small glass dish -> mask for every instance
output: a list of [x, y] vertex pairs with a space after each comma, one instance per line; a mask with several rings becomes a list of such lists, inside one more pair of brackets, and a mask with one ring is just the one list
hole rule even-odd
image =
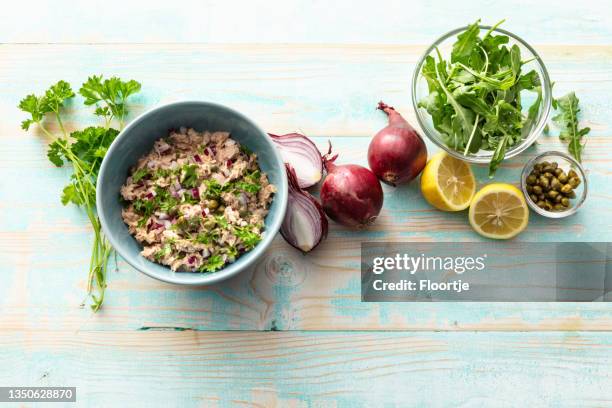
[[[524, 166], [521, 176], [521, 189], [530, 208], [537, 213], [548, 218], [563, 218], [571, 215], [577, 212], [584, 202], [588, 192], [588, 185], [587, 176], [582, 166], [571, 156], [562, 152], [554, 151], [548, 151], [537, 156], [532, 159]], [[551, 162], [557, 162], [559, 168], [563, 169], [566, 173], [573, 169], [578, 175], [581, 182], [574, 190], [576, 197], [570, 200], [570, 205], [566, 211], [550, 211], [539, 207], [531, 198], [527, 190], [527, 179], [536, 164], [544, 161]]]
[[[437, 59], [437, 50], [449, 61], [452, 48], [458, 34], [462, 33], [468, 27], [461, 27], [444, 34], [428, 48], [418, 62], [413, 74], [412, 83], [412, 101], [418, 122], [426, 137], [449, 154], [459, 159], [472, 163], [478, 163], [482, 164], [489, 163], [495, 151], [482, 149], [474, 153], [466, 153], [455, 150], [447, 145], [439, 131], [435, 129], [432, 119], [426, 109], [418, 106], [418, 102], [430, 94], [427, 81], [421, 73], [426, 57], [431, 56]], [[499, 28], [495, 28], [491, 32], [497, 35], [505, 35], [509, 37], [508, 47], [516, 45], [520, 48], [522, 60], [529, 61], [520, 68], [524, 73], [534, 70], [538, 77], [541, 85], [542, 101], [532, 126], [527, 131], [520, 142], [513, 146], [508, 147], [505, 154], [505, 158], [512, 158], [527, 149], [541, 134], [548, 120], [550, 112], [552, 96], [550, 79], [546, 68], [541, 58], [531, 46], [515, 34]], [[525, 90], [521, 92], [522, 108], [523, 115], [527, 116], [529, 108], [537, 97], [536, 93]], [[479, 26], [482, 36], [492, 28], [488, 26]]]

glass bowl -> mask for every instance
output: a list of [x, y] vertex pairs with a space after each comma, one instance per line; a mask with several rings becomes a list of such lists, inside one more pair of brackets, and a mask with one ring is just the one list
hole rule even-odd
[[[451, 49], [457, 35], [466, 30], [467, 27], [461, 27], [444, 34], [429, 47], [419, 61], [413, 74], [412, 85], [412, 100], [418, 122], [425, 135], [436, 145], [458, 159], [473, 163], [489, 163], [494, 153], [492, 150], [479, 150], [478, 152], [465, 154], [446, 145], [441, 135], [434, 127], [431, 117], [425, 109], [418, 107], [418, 102], [429, 94], [427, 83], [426, 79], [420, 74], [426, 58], [430, 55], [437, 59], [437, 48], [445, 59], [450, 60]], [[542, 60], [533, 48], [518, 36], [500, 28], [494, 28], [491, 33], [509, 36], [508, 48], [515, 44], [520, 48], [522, 60], [531, 61], [523, 65], [521, 69], [524, 74], [534, 69], [540, 80], [542, 91], [542, 102], [533, 125], [521, 142], [513, 146], [509, 146], [506, 151], [505, 158], [514, 157], [532, 145], [542, 132], [547, 122], [551, 106], [551, 85], [548, 73]], [[526, 116], [529, 108], [538, 95], [534, 92], [523, 90], [521, 94], [522, 110]], [[481, 31], [481, 38], [492, 27], [486, 26], [479, 26]]]
[[[530, 208], [537, 213], [548, 218], [563, 218], [571, 215], [577, 212], [584, 202], [588, 192], [588, 185], [587, 176], [582, 166], [572, 157], [564, 153], [556, 151], [548, 151], [537, 156], [529, 161], [522, 170], [521, 179], [521, 189]], [[557, 162], [559, 168], [563, 169], [566, 173], [572, 169], [579, 175], [581, 182], [574, 190], [576, 194], [576, 198], [570, 200], [570, 207], [564, 211], [549, 211], [541, 208], [531, 199], [530, 195], [527, 191], [527, 179], [535, 164], [545, 161], [552, 162]]]

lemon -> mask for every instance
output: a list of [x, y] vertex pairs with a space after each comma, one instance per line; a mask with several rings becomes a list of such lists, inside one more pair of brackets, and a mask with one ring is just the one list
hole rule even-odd
[[521, 191], [513, 185], [502, 183], [493, 183], [487, 185], [475, 194], [469, 209], [469, 220], [472, 227], [476, 232], [483, 236], [495, 239], [508, 239], [515, 236], [525, 229], [528, 223], [529, 215], [529, 211], [524, 197]]
[[431, 157], [424, 169], [421, 178], [421, 190], [424, 197], [430, 204], [439, 209], [445, 211], [458, 211], [466, 209], [469, 205], [474, 195], [476, 186], [475, 179], [470, 167], [467, 163], [453, 157], [444, 152], [439, 152]]

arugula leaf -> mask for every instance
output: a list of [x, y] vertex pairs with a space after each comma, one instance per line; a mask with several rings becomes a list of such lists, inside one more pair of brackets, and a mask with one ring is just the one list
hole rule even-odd
[[536, 71], [523, 72], [526, 61], [521, 60], [521, 49], [516, 45], [509, 46], [509, 36], [501, 34], [493, 34], [503, 20], [487, 31], [482, 37], [478, 19], [458, 35], [451, 51], [449, 61], [445, 60], [437, 48], [434, 54], [426, 57], [421, 68], [421, 74], [427, 82], [429, 93], [418, 101], [418, 107], [425, 109], [431, 117], [434, 128], [439, 132], [444, 143], [463, 154], [475, 153], [482, 149], [493, 151], [490, 167], [490, 176], [493, 176], [506, 154], [506, 150], [521, 142], [533, 128], [533, 124], [540, 110], [541, 95], [525, 113], [521, 102], [523, 90], [541, 94], [540, 79]]
[[553, 106], [561, 112], [552, 118], [553, 122], [560, 127], [561, 131], [558, 137], [563, 141], [568, 143], [568, 152], [579, 162], [581, 162], [582, 152], [585, 144], [582, 139], [590, 132], [590, 127], [580, 129], [578, 115], [580, 111], [579, 105], [579, 101], [574, 92], [570, 92], [562, 97], [555, 100]]
[[469, 25], [465, 31], [458, 35], [457, 42], [454, 43], [451, 55], [451, 63], [463, 62], [464, 64], [468, 64], [469, 58], [476, 47], [480, 30], [479, 26], [480, 22], [480, 18], [473, 23], [474, 24]]

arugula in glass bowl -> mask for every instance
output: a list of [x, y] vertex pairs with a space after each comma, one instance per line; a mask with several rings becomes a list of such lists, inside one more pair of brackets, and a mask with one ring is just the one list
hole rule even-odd
[[548, 118], [551, 102], [551, 87], [547, 71], [535, 50], [517, 36], [498, 28], [503, 21], [492, 27], [482, 26], [478, 20], [468, 27], [451, 31], [435, 42], [427, 51], [417, 66], [413, 79], [413, 100], [419, 122], [424, 132], [432, 141], [455, 157], [471, 162], [489, 164], [489, 176], [493, 177], [503, 158], [515, 156], [530, 146], [542, 131]]

